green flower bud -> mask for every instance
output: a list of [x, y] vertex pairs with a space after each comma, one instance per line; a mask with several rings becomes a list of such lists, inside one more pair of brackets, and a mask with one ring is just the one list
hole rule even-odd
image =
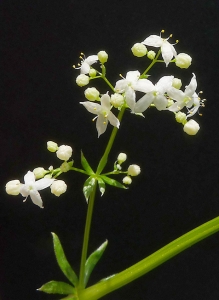
[[97, 73], [98, 72], [94, 69], [92, 67], [89, 71], [89, 76], [91, 77], [95, 77]]
[[122, 181], [123, 181], [124, 184], [129, 185], [132, 183], [132, 180], [130, 176], [125, 176]]
[[46, 170], [42, 167], [38, 167], [34, 169], [33, 172], [35, 176], [35, 179], [38, 179], [43, 178], [46, 173]]
[[192, 119], [190, 120], [185, 124], [183, 129], [185, 133], [186, 132], [189, 135], [196, 135], [200, 128], [199, 124], [194, 120]]
[[189, 55], [184, 53], [182, 53], [178, 54], [175, 58], [175, 62], [176, 66], [177, 66], [181, 68], [188, 68], [191, 64], [192, 59]]
[[176, 121], [179, 123], [185, 124], [186, 120], [186, 114], [182, 112], [181, 113], [180, 111], [176, 113], [175, 116]]
[[89, 84], [89, 78], [88, 76], [84, 74], [79, 74], [81, 75], [77, 76], [76, 81], [77, 85], [81, 87], [86, 85]]
[[172, 82], [172, 86], [177, 89], [180, 89], [182, 85], [182, 81], [180, 79], [176, 78], [174, 78]]
[[98, 90], [96, 88], [92, 87], [91, 88], [87, 88], [84, 93], [86, 98], [90, 101], [94, 101], [99, 99], [99, 94], [100, 94]]
[[148, 50], [147, 57], [152, 60], [155, 58], [156, 54], [153, 50], [150, 50], [149, 52]]
[[108, 54], [104, 51], [99, 51], [97, 55], [100, 62], [103, 64], [106, 62], [107, 62], [108, 58]]
[[138, 57], [142, 57], [146, 55], [147, 51], [147, 50], [146, 46], [141, 43], [135, 43], [131, 49], [132, 52], [134, 56]]
[[56, 152], [58, 149], [58, 144], [52, 141], [48, 141], [47, 144], [47, 149], [51, 152]]
[[124, 103], [124, 97], [120, 94], [116, 93], [112, 95], [111, 94], [111, 98], [110, 101], [112, 105], [116, 108], [121, 107]]

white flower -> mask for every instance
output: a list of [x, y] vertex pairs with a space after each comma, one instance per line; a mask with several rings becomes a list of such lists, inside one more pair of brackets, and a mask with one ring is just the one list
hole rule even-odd
[[179, 53], [175, 58], [176, 59], [175, 62], [176, 66], [180, 67], [181, 68], [187, 68], [191, 65], [192, 59], [188, 54], [183, 53]]
[[194, 120], [192, 119], [190, 120], [185, 124], [183, 129], [185, 133], [186, 132], [189, 135], [196, 135], [200, 128], [199, 124]]
[[131, 176], [136, 176], [140, 174], [141, 170], [139, 166], [134, 164], [132, 166], [131, 164], [128, 168], [128, 173], [127, 174]]
[[20, 191], [21, 184], [19, 180], [13, 180], [9, 181], [6, 185], [6, 193], [10, 195], [17, 195], [21, 192]]
[[171, 86], [174, 77], [172, 76], [164, 76], [153, 86], [153, 90], [149, 92], [140, 99], [138, 101], [135, 105], [134, 108], [134, 112], [137, 113], [141, 113], [145, 111], [152, 103], [155, 105], [158, 110], [162, 110], [166, 109], [168, 102], [168, 101], [164, 94]]
[[96, 62], [97, 62], [98, 58], [98, 56], [96, 55], [91, 55], [84, 59], [82, 58], [81, 66], [80, 69], [80, 73], [83, 74], [88, 74], [90, 70], [90, 66]]
[[21, 185], [20, 191], [21, 195], [25, 197], [24, 202], [30, 194], [30, 197], [33, 203], [37, 205], [41, 208], [43, 208], [43, 205], [41, 197], [38, 191], [44, 189], [48, 187], [52, 184], [55, 179], [43, 178], [36, 181], [35, 180], [34, 172], [28, 171], [26, 175], [24, 177], [24, 181], [25, 183]]
[[152, 91], [154, 86], [153, 85], [148, 79], [139, 79], [140, 75], [140, 71], [128, 71], [125, 78], [116, 82], [115, 91], [118, 93], [125, 93], [126, 103], [134, 113], [134, 108], [136, 103], [135, 99], [136, 99], [135, 91], [140, 91], [146, 93]]
[[159, 47], [161, 47], [161, 51], [163, 59], [167, 67], [173, 56], [177, 55], [176, 51], [172, 44], [171, 45], [168, 41], [169, 38], [165, 39], [160, 36], [154, 35], [150, 35], [149, 37], [145, 39], [142, 43], [148, 46]]
[[191, 107], [194, 103], [194, 101], [195, 91], [197, 87], [197, 83], [195, 74], [193, 72], [193, 76], [188, 86], [187, 85], [184, 92], [173, 87], [170, 87], [168, 91], [167, 92], [169, 97], [176, 101], [175, 103], [171, 105], [168, 109], [173, 112], [176, 112], [180, 110], [184, 107]]
[[85, 102], [80, 102], [89, 112], [97, 115], [95, 119], [97, 118], [96, 126], [98, 133], [98, 137], [105, 132], [109, 121], [111, 125], [115, 126], [115, 127], [119, 128], [120, 123], [118, 119], [116, 117], [110, 110], [111, 110], [110, 97], [108, 94], [104, 94], [101, 98], [100, 100], [101, 104], [99, 104], [87, 101]]
[[61, 145], [58, 149], [56, 153], [57, 157], [61, 160], [67, 161], [72, 155], [72, 151], [73, 151], [71, 147], [66, 145]]
[[65, 192], [66, 192], [67, 188], [67, 187], [66, 183], [62, 180], [57, 180], [53, 182], [50, 188], [51, 188], [51, 193], [58, 197]]

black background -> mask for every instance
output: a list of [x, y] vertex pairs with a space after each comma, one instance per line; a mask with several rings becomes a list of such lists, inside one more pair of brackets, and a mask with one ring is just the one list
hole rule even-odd
[[[128, 70], [144, 70], [143, 60], [132, 56], [130, 49], [133, 44], [141, 41], [151, 34], [159, 34], [161, 29], [165, 29], [166, 36], [173, 33], [173, 43], [177, 38], [181, 42], [176, 46], [177, 52], [186, 52], [194, 58], [189, 70], [181, 70], [174, 67], [156, 66], [151, 72], [153, 83], [162, 76], [174, 74], [184, 80], [184, 84], [188, 84], [194, 71], [198, 81], [198, 91], [203, 89], [207, 107], [201, 110], [203, 117], [194, 117], [200, 123], [201, 129], [196, 137], [186, 135], [171, 113], [147, 110], [145, 120], [126, 113], [110, 158], [111, 165], [120, 151], [127, 152], [130, 163], [138, 163], [143, 171], [127, 191], [108, 188], [103, 198], [97, 197], [93, 219], [90, 244], [90, 252], [98, 247], [105, 239], [109, 240], [108, 248], [92, 275], [90, 285], [104, 277], [119, 272], [155, 251], [169, 242], [199, 225], [219, 215], [218, 160], [219, 145], [218, 90], [219, 68], [218, 51], [219, 23], [218, 18], [219, 4], [217, 0], [143, 1], [111, 0], [104, 1], [48, 0], [28, 1], [24, 0], [8, 1], [1, 0], [0, 4], [3, 33], [0, 45], [2, 55], [3, 83], [1, 88], [0, 127], [1, 140], [0, 257], [0, 300], [31, 299], [58, 299], [60, 298], [35, 291], [44, 283], [50, 280], [67, 281], [59, 270], [53, 253], [51, 231], [58, 233], [70, 262], [78, 273], [86, 206], [81, 190], [85, 177], [77, 173], [70, 173], [63, 176], [68, 185], [68, 193], [57, 199], [45, 190], [42, 194], [45, 208], [41, 210], [29, 200], [23, 204], [21, 196], [14, 197], [6, 195], [4, 188], [6, 182], [13, 179], [23, 180], [23, 175], [37, 166], [58, 166], [59, 162], [54, 155], [46, 150], [46, 140], [53, 140], [60, 144], [72, 145], [74, 152], [75, 165], [79, 166], [80, 149], [95, 168], [111, 131], [110, 125], [105, 134], [98, 139], [95, 126], [91, 121], [92, 116], [78, 103], [84, 101], [83, 90], [76, 86], [75, 79], [79, 72], [73, 69], [71, 65], [79, 63], [80, 51], [88, 56], [104, 49], [109, 53], [108, 76], [114, 82], [119, 79], [118, 73], [125, 75]], [[104, 297], [104, 299], [148, 299], [152, 300], [169, 299], [219, 299], [219, 234], [215, 234], [132, 283]], [[100, 92], [106, 92], [105, 86], [97, 81]]]

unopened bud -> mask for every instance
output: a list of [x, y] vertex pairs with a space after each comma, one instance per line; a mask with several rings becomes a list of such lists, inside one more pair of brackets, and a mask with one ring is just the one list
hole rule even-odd
[[81, 74], [77, 76], [76, 81], [77, 85], [81, 87], [82, 87], [88, 84], [89, 82], [89, 78], [88, 76], [84, 74]]
[[87, 88], [84, 93], [86, 98], [90, 101], [94, 101], [99, 99], [99, 94], [100, 94], [98, 90], [96, 88], [92, 87], [91, 88]]
[[46, 173], [46, 170], [42, 167], [38, 167], [34, 169], [33, 172], [35, 176], [35, 179], [38, 179], [43, 178]]
[[71, 147], [66, 145], [61, 145], [58, 149], [56, 153], [57, 157], [61, 160], [67, 161], [72, 155], [72, 151], [73, 151]]
[[100, 62], [103, 64], [106, 62], [107, 62], [108, 58], [108, 54], [104, 51], [99, 51], [97, 55]]
[[140, 174], [141, 170], [139, 166], [134, 164], [132, 165], [130, 165], [128, 169], [128, 175], [132, 176], [136, 176]]
[[146, 55], [147, 51], [147, 49], [145, 45], [141, 43], [135, 43], [131, 49], [132, 52], [134, 56], [138, 57], [142, 57]]
[[67, 186], [63, 180], [57, 180], [55, 181], [54, 181], [50, 187], [51, 189], [51, 193], [58, 197], [65, 192], [66, 192], [67, 188]]
[[125, 176], [123, 179], [123, 183], [127, 185], [130, 185], [132, 182], [132, 180], [130, 176]]
[[196, 135], [200, 128], [199, 124], [194, 120], [192, 119], [190, 120], [185, 124], [183, 129], [185, 133], [186, 132], [189, 135]]
[[172, 82], [172, 86], [177, 89], [180, 89], [182, 85], [182, 81], [180, 79], [176, 78], [174, 78]]
[[175, 62], [176, 66], [180, 67], [181, 68], [188, 68], [191, 64], [192, 58], [187, 54], [183, 53], [179, 53], [175, 58], [176, 60]]
[[47, 149], [51, 152], [56, 152], [58, 149], [58, 144], [52, 141], [48, 141], [47, 144]]
[[21, 184], [19, 180], [14, 180], [10, 181], [7, 183], [5, 189], [6, 187], [6, 193], [10, 195], [17, 195], [21, 192], [20, 191]]
[[149, 52], [148, 50], [147, 57], [152, 60], [155, 58], [156, 54], [153, 50], [150, 50]]

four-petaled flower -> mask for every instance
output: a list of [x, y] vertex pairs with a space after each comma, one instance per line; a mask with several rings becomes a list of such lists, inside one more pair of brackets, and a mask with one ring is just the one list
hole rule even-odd
[[93, 119], [97, 119], [96, 123], [96, 127], [98, 132], [98, 137], [105, 132], [109, 121], [111, 125], [115, 126], [115, 127], [119, 128], [120, 123], [118, 119], [116, 117], [111, 111], [110, 97], [108, 94], [104, 94], [101, 98], [100, 100], [101, 104], [94, 103], [89, 101], [81, 102], [80, 102], [89, 112], [97, 115], [98, 116]]
[[34, 172], [28, 171], [26, 175], [24, 177], [24, 181], [25, 183], [21, 185], [20, 192], [22, 196], [27, 197], [22, 201], [26, 201], [26, 200], [29, 195], [33, 203], [37, 205], [41, 208], [43, 208], [43, 205], [41, 197], [38, 191], [44, 189], [48, 187], [53, 183], [55, 179], [43, 178], [36, 181], [35, 180]]
[[148, 79], [139, 79], [140, 75], [140, 71], [130, 71], [126, 73], [126, 78], [120, 80], [116, 82], [115, 89], [116, 93], [125, 93], [125, 97], [127, 105], [129, 106], [132, 111], [133, 113], [135, 108], [136, 102], [136, 96], [135, 91], [138, 91], [146, 93], [152, 91], [154, 86], [153, 85]]
[[[176, 112], [180, 110], [184, 107], [190, 108], [193, 104], [197, 105], [197, 100], [198, 100], [196, 96], [195, 91], [197, 87], [197, 83], [195, 74], [193, 72], [193, 76], [188, 86], [187, 85], [184, 92], [173, 87], [170, 87], [167, 92], [169, 97], [177, 101], [169, 107], [169, 111]], [[197, 111], [196, 109], [195, 112]]]
[[137, 113], [141, 113], [143, 112], [153, 103], [158, 110], [162, 110], [166, 109], [168, 101], [164, 93], [169, 89], [172, 84], [173, 78], [175, 77], [171, 76], [163, 76], [154, 86], [152, 91], [143, 96], [136, 104], [134, 108], [134, 112]]
[[98, 56], [96, 55], [91, 55], [84, 59], [82, 57], [82, 60], [80, 68], [80, 73], [83, 74], [88, 74], [90, 70], [90, 66], [96, 62], [97, 62], [98, 58]]
[[151, 35], [145, 39], [142, 43], [148, 46], [159, 47], [161, 47], [161, 51], [163, 59], [167, 67], [173, 56], [177, 56], [177, 53], [175, 49], [172, 44], [171, 45], [168, 41], [169, 38], [165, 39], [160, 36], [155, 35]]

